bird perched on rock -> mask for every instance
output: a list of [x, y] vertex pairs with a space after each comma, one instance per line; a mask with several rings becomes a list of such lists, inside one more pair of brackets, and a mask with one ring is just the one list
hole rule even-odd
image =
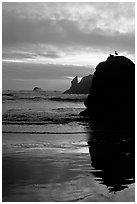
[[115, 55], [118, 55], [118, 53], [119, 52], [115, 51]]

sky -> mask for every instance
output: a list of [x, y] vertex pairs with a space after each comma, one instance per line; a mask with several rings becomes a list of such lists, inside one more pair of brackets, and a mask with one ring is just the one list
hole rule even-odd
[[105, 61], [109, 54], [114, 54], [115, 50], [121, 55], [128, 57], [135, 63], [135, 3], [133, 2], [82, 2], [68, 2], [40, 2], [3, 2], [2, 5], [2, 86], [3, 90], [9, 89], [20, 90], [31, 90], [36, 86], [37, 86], [45, 90], [59, 90], [63, 91], [69, 88], [71, 79], [76, 76], [82, 77], [93, 73], [95, 68], [100, 61]]

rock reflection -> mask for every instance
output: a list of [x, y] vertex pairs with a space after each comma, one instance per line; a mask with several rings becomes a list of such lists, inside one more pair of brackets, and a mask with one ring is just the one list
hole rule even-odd
[[108, 187], [109, 191], [110, 192], [114, 192], [120, 191], [126, 188], [128, 188], [128, 185], [135, 182], [135, 145], [134, 137], [130, 137], [128, 136], [130, 135], [125, 132], [115, 132], [93, 131], [89, 136], [89, 140], [88, 142], [90, 155], [91, 157], [91, 164], [94, 169], [91, 173], [95, 175], [96, 179], [101, 183], [106, 185]]

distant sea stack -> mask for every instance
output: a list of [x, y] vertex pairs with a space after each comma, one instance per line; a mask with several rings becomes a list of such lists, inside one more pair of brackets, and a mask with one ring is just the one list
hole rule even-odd
[[44, 91], [42, 89], [38, 87], [34, 87], [33, 91]]
[[71, 87], [62, 94], [89, 94], [90, 89], [92, 81], [93, 75], [89, 75], [84, 77], [83, 77], [79, 83], [78, 82], [78, 78], [77, 76], [73, 78], [73, 80], [71, 82]]
[[85, 116], [89, 116], [93, 124], [103, 129], [120, 130], [134, 130], [135, 122], [135, 64], [129, 59], [123, 56], [116, 56], [110, 55], [107, 60], [98, 64], [94, 73], [94, 77], [93, 78], [91, 87], [90, 92], [86, 101], [85, 102], [86, 109], [79, 114]]

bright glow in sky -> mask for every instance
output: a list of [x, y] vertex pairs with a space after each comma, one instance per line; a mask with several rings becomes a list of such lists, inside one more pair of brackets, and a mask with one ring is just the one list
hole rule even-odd
[[2, 38], [3, 47], [2, 51], [3, 57], [3, 89], [33, 89], [34, 86], [39, 86], [44, 89], [57, 90], [64, 90], [69, 87], [70, 78], [77, 75], [81, 77], [90, 73], [93, 73], [93, 68], [100, 62], [106, 60], [109, 54], [114, 54], [115, 49], [120, 55], [125, 55], [134, 61], [135, 59], [135, 9], [135, 3], [131, 2], [105, 2], [92, 3], [94, 2], [68, 3], [64, 2], [58, 3], [52, 2], [36, 3], [32, 2], [28, 3], [18, 2], [4, 2], [2, 5]]

